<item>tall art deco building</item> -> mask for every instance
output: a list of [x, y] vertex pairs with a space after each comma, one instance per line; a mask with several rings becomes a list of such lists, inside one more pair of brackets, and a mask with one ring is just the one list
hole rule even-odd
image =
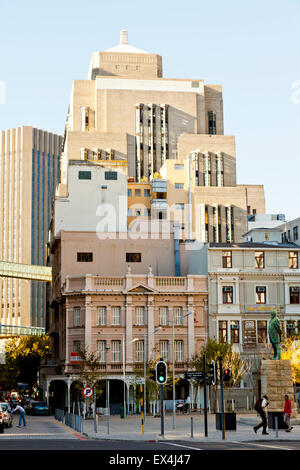
[[[247, 215], [254, 213], [265, 213], [264, 189], [262, 185], [237, 185], [236, 172], [236, 152], [234, 136], [224, 134], [223, 98], [221, 85], [208, 85], [201, 79], [177, 79], [163, 78], [162, 56], [146, 52], [129, 45], [127, 31], [122, 29], [119, 45], [108, 50], [93, 53], [87, 80], [74, 80], [67, 119], [62, 164], [62, 183], [67, 184], [67, 168], [69, 160], [87, 160], [102, 164], [106, 160], [127, 163], [129, 196], [128, 205], [129, 223], [136, 217], [179, 221], [181, 230], [180, 239], [196, 238], [204, 242], [230, 242], [241, 241], [242, 236], [247, 230]], [[148, 199], [139, 210], [140, 194], [146, 195]]]
[[[0, 132], [0, 219], [1, 223], [0, 240], [0, 260], [21, 263], [37, 265], [46, 265], [48, 231], [56, 185], [58, 181], [62, 137], [45, 131], [28, 126], [24, 126]], [[45, 327], [46, 295], [46, 284], [33, 281], [1, 278], [0, 283], [0, 323], [8, 325], [13, 325]]]

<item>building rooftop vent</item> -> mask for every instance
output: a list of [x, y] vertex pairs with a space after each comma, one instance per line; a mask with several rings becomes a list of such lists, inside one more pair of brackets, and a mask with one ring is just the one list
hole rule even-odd
[[128, 44], [128, 33], [126, 29], [122, 29], [120, 33], [120, 44]]
[[105, 51], [106, 52], [128, 53], [143, 54], [148, 54], [148, 52], [138, 49], [135, 47], [128, 44], [128, 33], [126, 29], [122, 29], [120, 32], [120, 43], [119, 45]]

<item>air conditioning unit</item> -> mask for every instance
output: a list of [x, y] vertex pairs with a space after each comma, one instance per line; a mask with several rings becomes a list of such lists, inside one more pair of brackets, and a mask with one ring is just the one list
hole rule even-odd
[[233, 287], [225, 287], [223, 288], [224, 292], [232, 292], [233, 291]]
[[257, 291], [258, 293], [262, 293], [266, 291], [266, 288], [264, 287], [257, 287]]

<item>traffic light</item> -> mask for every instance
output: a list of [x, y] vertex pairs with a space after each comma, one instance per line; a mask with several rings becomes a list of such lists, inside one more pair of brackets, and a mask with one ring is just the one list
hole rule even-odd
[[164, 385], [167, 381], [167, 366], [166, 362], [161, 359], [161, 360], [157, 362], [156, 367], [156, 382], [161, 385]]
[[224, 372], [223, 377], [223, 381], [225, 382], [229, 382], [231, 378], [231, 373], [230, 369], [225, 369]]
[[150, 380], [154, 381], [155, 383], [156, 381], [156, 369], [151, 369], [150, 372]]
[[217, 380], [217, 372], [216, 365], [214, 360], [213, 359], [211, 363], [207, 365], [207, 374], [206, 372], [207, 379], [211, 380], [211, 382], [213, 385], [216, 384]]

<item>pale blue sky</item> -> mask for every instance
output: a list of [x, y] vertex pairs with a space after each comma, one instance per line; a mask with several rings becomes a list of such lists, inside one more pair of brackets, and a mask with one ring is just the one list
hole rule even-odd
[[[285, 213], [289, 219], [300, 216], [299, 202], [300, 150], [300, 93], [299, 30], [300, 0], [254, 0], [250, 2], [216, 0], [212, 2], [197, 0], [154, 0], [150, 2], [115, 0], [108, 1], [84, 0], [66, 0], [46, 2], [30, 0], [0, 0], [0, 83], [6, 87], [6, 103], [0, 105], [0, 130], [23, 125], [31, 125], [62, 134], [73, 79], [86, 79], [91, 55], [94, 51], [107, 49], [119, 44], [119, 31], [125, 27], [129, 33], [129, 43], [141, 49], [163, 55], [163, 76], [174, 78], [200, 78], [211, 84], [221, 84], [223, 88], [225, 123], [225, 133], [236, 137], [238, 183], [264, 184], [267, 213]], [[293, 89], [293, 83], [299, 88]]]

